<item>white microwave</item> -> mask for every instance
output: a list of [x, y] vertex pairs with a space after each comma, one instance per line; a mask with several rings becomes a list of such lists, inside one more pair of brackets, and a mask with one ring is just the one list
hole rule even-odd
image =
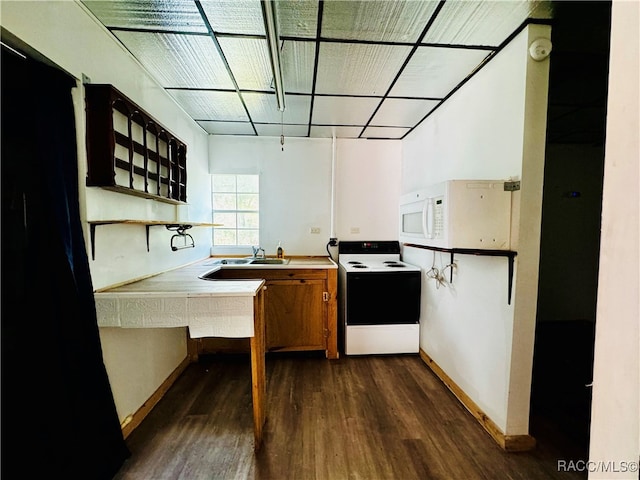
[[403, 195], [400, 200], [400, 213], [399, 240], [404, 243], [448, 249], [455, 248], [503, 250], [510, 250], [511, 226], [511, 209], [512, 193], [504, 188], [505, 180], [450, 180], [433, 185], [422, 190]]

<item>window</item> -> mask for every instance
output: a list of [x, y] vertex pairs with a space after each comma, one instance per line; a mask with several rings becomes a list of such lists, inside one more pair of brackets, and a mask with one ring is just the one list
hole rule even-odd
[[216, 174], [212, 176], [213, 214], [213, 222], [224, 226], [213, 228], [213, 246], [242, 246], [259, 245], [259, 175], [248, 175]]

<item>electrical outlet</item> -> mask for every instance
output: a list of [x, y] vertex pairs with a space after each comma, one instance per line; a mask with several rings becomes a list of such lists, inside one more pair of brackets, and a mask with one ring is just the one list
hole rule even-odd
[[351, 227], [350, 229], [350, 233], [353, 234], [359, 234], [360, 232], [360, 228], [358, 227]]
[[319, 228], [321, 227], [311, 227], [309, 233], [314, 234], [320, 234], [321, 229]]

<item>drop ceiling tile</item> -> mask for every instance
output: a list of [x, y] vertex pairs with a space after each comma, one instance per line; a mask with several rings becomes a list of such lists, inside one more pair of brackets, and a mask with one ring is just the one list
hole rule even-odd
[[432, 47], [419, 47], [415, 52], [391, 90], [390, 96], [399, 97], [414, 97], [443, 98], [459, 83], [469, 75], [490, 53], [484, 50]]
[[276, 2], [276, 13], [278, 20], [278, 28], [281, 36], [285, 36], [303, 38], [315, 38], [317, 30], [318, 0], [279, 0]]
[[[256, 0], [202, 0], [201, 4], [214, 31], [218, 33], [254, 35], [264, 35], [265, 31], [260, 2]], [[293, 36], [303, 38], [314, 38], [317, 28], [318, 0], [278, 0], [276, 4], [276, 13], [278, 20], [279, 34], [285, 36]]]
[[386, 98], [370, 123], [371, 126], [413, 127], [419, 122], [436, 106], [441, 102], [434, 100], [400, 99], [390, 98]]
[[197, 122], [208, 134], [227, 135], [246, 135], [255, 136], [255, 133], [250, 122], [233, 122], [211, 121], [199, 121]]
[[325, 94], [384, 95], [388, 89], [410, 51], [410, 47], [405, 46], [380, 45], [345, 43], [331, 43], [321, 42], [316, 87], [316, 93]]
[[436, 43], [466, 45], [480, 45], [497, 47], [527, 19], [531, 14], [537, 18], [550, 18], [551, 12], [549, 2], [522, 0], [500, 1], [447, 1], [422, 41], [426, 43]]
[[[448, 0], [367, 0], [279, 0], [275, 2], [280, 33], [286, 108], [283, 116], [275, 107], [270, 63], [264, 37], [265, 31], [260, 0], [128, 0], [106, 1], [80, 0], [122, 43], [195, 120], [214, 134], [256, 135], [257, 128], [269, 135], [290, 124], [291, 136], [306, 135], [330, 138], [334, 133], [344, 138], [357, 138], [371, 119], [363, 138], [401, 138], [454, 88], [469, 75], [528, 18], [551, 18], [551, 0]], [[225, 56], [221, 57], [212, 38], [208, 36], [207, 21], [216, 34]], [[320, 4], [322, 8], [322, 41], [316, 45], [317, 23]], [[443, 5], [424, 39], [418, 39], [439, 5]], [[423, 42], [403, 69], [412, 48], [408, 43]], [[240, 97], [228, 72], [225, 59], [242, 91]], [[564, 130], [571, 125], [564, 117], [553, 123]], [[311, 129], [307, 127], [312, 106], [310, 94], [314, 94]], [[486, 48], [445, 48], [450, 44]], [[382, 100], [391, 87], [390, 97]], [[201, 18], [199, 5], [206, 18]]]
[[369, 138], [392, 139], [399, 139], [403, 136], [410, 131], [410, 128], [386, 127], [367, 127], [363, 133], [361, 138]]
[[208, 20], [215, 33], [230, 33], [250, 35], [264, 35], [265, 31], [260, 2], [255, 0], [201, 0], [201, 4]]
[[438, 5], [439, 1], [377, 1], [329, 1], [324, 3], [322, 22], [322, 36], [329, 38], [391, 42], [416, 42]]
[[241, 90], [266, 90], [271, 88], [273, 75], [271, 69], [266, 40], [249, 38], [235, 38], [226, 37], [219, 38], [219, 42], [233, 75]]
[[225, 66], [210, 37], [204, 36], [194, 36], [170, 34], [162, 34], [118, 31], [114, 34], [138, 60], [164, 87], [201, 88], [216, 88], [221, 89], [234, 88]]
[[318, 125], [365, 126], [381, 99], [369, 97], [350, 97], [320, 96], [315, 98], [313, 108], [312, 124]]
[[184, 90], [169, 90], [170, 94], [183, 109], [193, 118], [198, 121], [205, 120], [235, 121], [244, 122], [250, 121], [238, 95], [236, 92], [200, 91]]
[[284, 129], [285, 144], [286, 146], [286, 137], [306, 137], [308, 133], [308, 125], [290, 125], [264, 124], [256, 123], [255, 126], [259, 136], [271, 136], [280, 137]]
[[316, 46], [315, 42], [282, 41], [281, 59], [283, 75], [283, 81], [285, 92], [305, 93], [310, 94], [312, 91]]
[[207, 28], [193, 0], [158, 0], [151, 2], [147, 0], [107, 1], [87, 1], [82, 2], [106, 27], [171, 31], [176, 32], [194, 32], [207, 33]]
[[298, 95], [285, 95], [285, 109], [283, 113], [277, 109], [277, 105], [275, 93], [241, 92], [252, 120], [255, 122], [280, 124], [282, 122], [290, 124], [308, 124], [311, 98], [310, 96]]
[[335, 135], [336, 138], [358, 138], [364, 127], [326, 126], [321, 126], [311, 125], [310, 137], [317, 138], [331, 138]]

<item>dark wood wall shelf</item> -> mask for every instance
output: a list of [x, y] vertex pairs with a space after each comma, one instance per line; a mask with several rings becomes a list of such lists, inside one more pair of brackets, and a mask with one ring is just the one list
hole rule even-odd
[[[505, 250], [475, 249], [463, 248], [443, 248], [407, 243], [403, 243], [404, 246], [448, 253], [450, 254], [450, 263], [453, 264], [455, 254], [460, 254], [482, 256], [491, 256], [506, 257], [508, 260], [508, 303], [510, 306], [512, 292], [514, 265], [514, 261], [517, 251]], [[450, 276], [450, 281], [452, 284], [453, 278], [453, 269], [451, 269]]]
[[95, 235], [97, 226], [118, 224], [141, 225], [145, 226], [146, 232], [146, 238], [147, 252], [150, 252], [149, 241], [149, 235], [150, 227], [155, 226], [164, 226], [170, 230], [174, 230], [183, 232], [190, 228], [195, 226], [212, 227], [223, 226], [221, 224], [194, 222], [174, 222], [154, 220], [141, 220], [119, 219], [112, 220], [98, 220], [88, 221], [90, 228], [90, 238], [92, 259], [95, 260]]
[[87, 186], [95, 186], [115, 191], [174, 204], [186, 203], [187, 179], [186, 161], [187, 145], [161, 125], [150, 115], [110, 84], [85, 84], [87, 130], [86, 134], [88, 167]]

